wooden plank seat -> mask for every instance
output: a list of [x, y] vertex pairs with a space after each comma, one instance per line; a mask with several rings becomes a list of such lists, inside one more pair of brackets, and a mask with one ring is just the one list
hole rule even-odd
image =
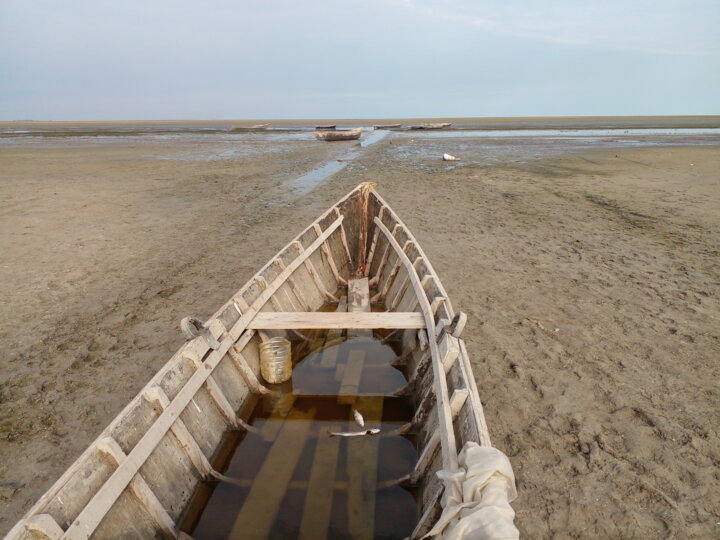
[[425, 328], [425, 320], [422, 313], [418, 312], [279, 312], [258, 312], [249, 324], [247, 328], [259, 330], [286, 329], [373, 329], [377, 328], [388, 329], [400, 329]]

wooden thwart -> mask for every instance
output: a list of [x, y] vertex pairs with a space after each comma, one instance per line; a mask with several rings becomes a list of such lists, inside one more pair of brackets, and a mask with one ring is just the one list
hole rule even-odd
[[[443, 467], [447, 470], [455, 470], [458, 466], [456, 445], [452, 422], [452, 415], [449, 402], [447, 383], [440, 353], [435, 339], [430, 339], [429, 343], [433, 370], [435, 392], [438, 408], [440, 440], [443, 452]], [[414, 268], [412, 263], [402, 249], [393, 235], [379, 219], [375, 217], [374, 221], [376, 225], [386, 237], [389, 243], [403, 263], [409, 275], [425, 320], [425, 325], [428, 330], [434, 329], [435, 323], [433, 314], [422, 283]]]
[[249, 324], [249, 328], [270, 330], [277, 329], [372, 329], [378, 328], [389, 329], [399, 329], [425, 328], [424, 316], [419, 312], [271, 312], [259, 312]]

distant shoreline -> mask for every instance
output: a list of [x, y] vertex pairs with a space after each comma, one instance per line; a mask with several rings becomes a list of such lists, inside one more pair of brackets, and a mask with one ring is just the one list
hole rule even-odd
[[139, 128], [151, 128], [168, 127], [180, 130], [184, 127], [191, 129], [202, 127], [209, 129], [229, 129], [231, 125], [256, 124], [269, 124], [269, 127], [304, 127], [329, 123], [345, 126], [399, 123], [408, 124], [431, 122], [451, 122], [459, 129], [576, 129], [599, 128], [615, 129], [632, 128], [711, 128], [720, 127], [720, 115], [704, 115], [702, 116], [594, 116], [524, 117], [472, 117], [456, 118], [448, 117], [426, 118], [370, 118], [348, 119], [321, 118], [315, 119], [262, 119], [166, 120], [146, 120], [48, 121], [34, 120], [12, 121], [0, 121], [0, 129], [18, 129], [25, 128], [36, 130], [59, 128], [72, 130], [90, 126], [94, 128], [120, 126]]

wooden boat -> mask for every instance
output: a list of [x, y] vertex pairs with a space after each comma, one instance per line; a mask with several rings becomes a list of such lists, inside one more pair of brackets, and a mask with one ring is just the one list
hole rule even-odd
[[229, 131], [233, 133], [240, 132], [245, 132], [260, 131], [264, 130], [268, 128], [270, 124], [256, 124], [258, 125], [242, 126], [232, 126]]
[[355, 140], [359, 139], [363, 130], [361, 127], [350, 130], [324, 131], [315, 131], [314, 135], [318, 140], [331, 141], [336, 141]]
[[410, 130], [432, 130], [443, 129], [452, 125], [451, 123], [424, 123], [426, 124], [414, 125], [409, 127]]
[[315, 130], [320, 131], [327, 131], [336, 130], [337, 125], [317, 125], [316, 127], [315, 125]]
[[[458, 450], [470, 440], [489, 447], [490, 441], [464, 342], [460, 337], [465, 316], [455, 312], [436, 273], [411, 232], [369, 184], [362, 184], [334, 205], [277, 254], [262, 269], [203, 324], [196, 323], [190, 338], [8, 534], [7, 539], [54, 538], [189, 538], [178, 528], [196, 489], [206, 481], [223, 480], [216, 461], [224, 434], [231, 430], [255, 438], [257, 429], [248, 424], [247, 406], [269, 391], [260, 380], [258, 348], [269, 335], [281, 335], [298, 342], [300, 333], [324, 329], [362, 333], [383, 327], [401, 352], [396, 361], [407, 375], [407, 384], [399, 393], [411, 400], [414, 410], [408, 423], [396, 433], [414, 433], [419, 458], [401, 482], [417, 488], [417, 522], [411, 538], [421, 538], [439, 517], [441, 496], [449, 484], [434, 473], [458, 469]], [[321, 454], [324, 442], [318, 442], [314, 461], [330, 460], [330, 477], [318, 479], [313, 471], [308, 482], [297, 482], [306, 500], [300, 537], [326, 538], [332, 489], [346, 489], [348, 498], [359, 505], [348, 519], [351, 538], [372, 538], [376, 510], [375, 491], [361, 498], [358, 486], [375, 480], [377, 466], [372, 464], [382, 435], [368, 438], [351, 475], [342, 482], [334, 478], [336, 456]], [[270, 530], [283, 496], [260, 482], [264, 469], [276, 469], [290, 487], [293, 470], [286, 459], [270, 464], [272, 449], [253, 484], [264, 494], [245, 515], [253, 526], [253, 539]], [[373, 399], [357, 392], [361, 361], [345, 366], [344, 375], [360, 399]], [[285, 438], [286, 418], [272, 448], [284, 445], [298, 456], [303, 446]], [[380, 419], [366, 412], [367, 427]], [[329, 303], [337, 306], [337, 311], [318, 311]], [[382, 312], [371, 312], [371, 304], [387, 308]]]
[[372, 127], [376, 130], [380, 130], [397, 129], [402, 127], [402, 124], [378, 124], [380, 125], [375, 125]]

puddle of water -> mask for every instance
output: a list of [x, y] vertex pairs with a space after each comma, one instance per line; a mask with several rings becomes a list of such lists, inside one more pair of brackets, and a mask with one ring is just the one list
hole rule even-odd
[[[391, 482], [410, 472], [418, 458], [412, 437], [381, 434], [399, 427], [412, 418], [412, 407], [405, 399], [392, 396], [392, 392], [406, 384], [405, 376], [389, 364], [399, 353], [381, 342], [380, 335], [347, 339], [337, 332], [317, 332], [311, 342], [295, 342], [293, 348], [294, 371], [291, 381], [273, 388], [281, 393], [259, 399], [248, 420], [260, 433], [231, 433], [226, 436], [213, 466], [233, 481], [202, 484], [195, 494], [180, 528], [195, 538], [299, 538], [301, 531], [304, 537], [352, 538], [363, 532], [375, 538], [405, 538], [411, 533], [418, 519], [418, 508], [413, 493]], [[381, 435], [357, 437], [329, 437], [330, 431], [358, 431], [362, 429], [352, 420], [354, 408], [365, 416], [365, 428], [380, 428]]]
[[[295, 195], [300, 196], [308, 193], [314, 189], [321, 183], [347, 166], [349, 162], [361, 155], [362, 152], [358, 149], [358, 145], [356, 145], [336, 160], [329, 161], [317, 168], [295, 179], [289, 185]], [[368, 131], [366, 127], [359, 143], [359, 149], [366, 148], [380, 141], [389, 135], [390, 131]]]
[[326, 163], [319, 167], [292, 181], [290, 185], [295, 195], [303, 195], [308, 193], [329, 177], [343, 169], [348, 165], [348, 161], [333, 160]]
[[391, 131], [383, 130], [375, 130], [369, 132], [361, 141], [361, 147], [367, 147], [380, 141], [389, 135]]

